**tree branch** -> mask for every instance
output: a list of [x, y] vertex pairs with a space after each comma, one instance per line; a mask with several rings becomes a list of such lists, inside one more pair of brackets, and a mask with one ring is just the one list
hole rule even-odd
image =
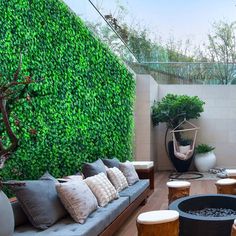
[[[36, 80], [32, 80], [32, 75], [31, 71], [29, 76], [25, 76], [25, 80], [21, 81], [19, 79], [19, 75], [21, 70], [22, 62], [22, 56], [20, 53], [20, 57], [18, 67], [13, 75], [13, 79], [11, 80], [8, 79], [7, 82], [0, 83], [0, 108], [1, 118], [0, 122], [3, 123], [4, 128], [0, 131], [8, 136], [9, 144], [4, 142], [0, 136], [0, 170], [4, 167], [6, 160], [10, 157], [11, 153], [17, 149], [19, 144], [19, 140], [13, 130], [9, 120], [10, 115], [11, 111], [15, 104], [20, 98], [24, 98], [27, 92], [28, 86], [30, 84], [39, 82], [43, 80], [43, 78]], [[30, 98], [27, 93], [27, 99], [29, 102]], [[18, 125], [15, 122], [16, 127]], [[19, 127], [19, 120], [18, 124]]]
[[0, 156], [2, 156], [8, 153], [15, 151], [15, 150], [18, 146], [18, 139], [14, 133], [12, 129], [10, 124], [8, 115], [6, 109], [5, 101], [4, 99], [0, 99], [0, 110], [2, 114], [3, 118], [3, 122], [5, 126], [7, 134], [11, 142], [11, 145], [7, 148], [3, 148], [0, 153]]
[[18, 67], [13, 76], [14, 81], [17, 81], [18, 79], [19, 74], [21, 70], [22, 62], [22, 53], [20, 53], [20, 57]]

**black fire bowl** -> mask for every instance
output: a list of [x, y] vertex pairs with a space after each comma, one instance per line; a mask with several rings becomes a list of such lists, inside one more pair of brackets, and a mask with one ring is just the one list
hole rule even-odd
[[224, 208], [229, 209], [236, 210], [236, 196], [232, 195], [218, 194], [213, 194], [211, 195], [194, 195], [186, 197], [181, 198], [173, 202], [169, 205], [169, 209], [178, 211], [180, 215], [180, 236], [230, 236], [231, 232], [231, 228], [233, 223], [236, 216], [215, 217], [203, 216], [199, 216], [187, 213], [186, 211], [191, 211], [200, 210], [206, 208]]

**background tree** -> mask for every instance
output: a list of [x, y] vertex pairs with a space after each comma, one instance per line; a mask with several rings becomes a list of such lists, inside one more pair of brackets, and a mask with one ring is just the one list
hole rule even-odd
[[192, 49], [192, 46], [190, 38], [185, 41], [181, 40], [177, 40], [172, 36], [171, 35], [164, 45], [164, 47], [167, 51], [168, 59], [169, 62], [193, 62], [194, 60]]
[[[142, 63], [149, 62], [166, 62], [170, 61], [179, 62], [179, 61], [190, 62], [194, 60], [190, 55], [190, 51], [191, 43], [189, 39], [184, 42], [180, 40], [176, 40], [172, 37], [165, 43], [161, 43], [161, 38], [156, 35], [155, 31], [150, 30], [139, 22], [134, 20], [128, 23], [126, 21], [126, 17], [128, 10], [116, 0], [116, 7], [114, 11], [109, 13], [104, 9], [102, 7], [102, 3], [99, 1], [96, 2], [96, 7], [103, 16], [108, 23], [117, 33], [121, 39], [113, 32], [108, 25], [101, 22], [97, 23], [91, 22], [87, 22], [88, 26], [102, 39], [102, 41], [106, 42], [112, 50], [122, 58], [127, 61], [131, 61], [131, 53], [134, 55], [138, 62]], [[127, 54], [127, 48], [131, 51]], [[122, 44], [121, 40], [124, 42]]]
[[207, 36], [209, 42], [207, 47], [208, 51], [208, 57], [211, 62], [216, 63], [214, 71], [215, 71], [214, 75], [217, 80], [222, 84], [229, 84], [233, 82], [236, 78], [235, 64], [236, 62], [236, 22], [228, 23], [222, 21], [213, 24], [213, 32]]
[[[121, 39], [114, 33], [106, 23], [102, 24], [89, 22], [90, 26], [100, 37], [103, 41], [107, 43], [112, 50], [127, 62], [131, 62], [130, 65], [134, 70], [143, 68], [145, 72], [159, 75], [158, 73], [170, 75], [176, 78], [192, 82], [203, 83], [231, 84], [236, 82], [236, 53], [235, 30], [236, 22], [228, 23], [221, 21], [212, 25], [213, 30], [208, 36], [208, 43], [197, 46], [192, 45], [192, 41], [188, 39], [184, 41], [175, 39], [172, 35], [165, 42], [155, 34], [156, 30], [150, 29], [136, 21], [127, 23], [126, 16], [129, 11], [117, 1], [116, 9], [112, 12], [106, 13], [106, 9], [102, 9], [102, 4], [97, 1], [97, 6], [110, 26], [117, 32]], [[140, 64], [138, 65], [131, 63], [135, 61], [132, 55], [132, 53]], [[174, 62], [169, 65], [168, 62]], [[193, 62], [201, 62], [199, 63], [191, 63]], [[159, 62], [165, 62], [164, 64]]]

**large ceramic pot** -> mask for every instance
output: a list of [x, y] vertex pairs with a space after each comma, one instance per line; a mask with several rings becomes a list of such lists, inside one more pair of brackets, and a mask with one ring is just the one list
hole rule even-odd
[[14, 217], [12, 208], [8, 198], [7, 197], [0, 189], [0, 236], [12, 236], [14, 231]]
[[194, 163], [196, 167], [199, 172], [206, 172], [210, 170], [211, 168], [215, 167], [216, 163], [216, 157], [215, 155], [212, 151], [210, 152], [198, 154], [195, 155]]
[[173, 141], [170, 141], [168, 144], [168, 151], [169, 157], [171, 161], [177, 172], [187, 172], [189, 169], [193, 159], [194, 155], [194, 154], [187, 160], [181, 160], [174, 155], [174, 152]]

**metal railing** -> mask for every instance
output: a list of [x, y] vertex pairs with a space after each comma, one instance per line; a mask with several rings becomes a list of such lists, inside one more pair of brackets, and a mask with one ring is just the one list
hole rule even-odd
[[[140, 63], [145, 68], [146, 72], [150, 73], [157, 81], [162, 79], [162, 83], [165, 77], [167, 81], [175, 81], [175, 83], [200, 84], [236, 84], [236, 64], [213, 63], [203, 62], [162, 62], [158, 63], [154, 62]], [[142, 73], [142, 71], [139, 72]]]

